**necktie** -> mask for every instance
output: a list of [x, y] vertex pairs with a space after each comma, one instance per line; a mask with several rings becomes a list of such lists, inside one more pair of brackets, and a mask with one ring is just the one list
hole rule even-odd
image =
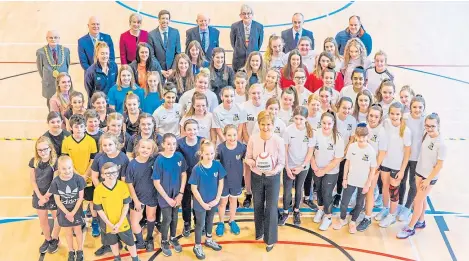
[[197, 74], [197, 65], [196, 64], [192, 64], [192, 71], [194, 75]]
[[94, 46], [96, 46], [97, 39], [93, 37], [92, 36], [92, 41]]
[[164, 35], [163, 42], [164, 48], [167, 48], [167, 43], [168, 41], [167, 36], [167, 32], [163, 32], [163, 37]]
[[52, 56], [54, 60], [55, 64], [59, 63], [58, 62], [57, 54], [56, 49], [52, 49]]
[[204, 52], [206, 51], [206, 40], [205, 38], [206, 32], [202, 32], [201, 46]]
[[299, 34], [297, 31], [295, 34], [295, 40], [294, 38], [295, 42], [295, 47], [299, 46], [298, 45], [299, 38]]

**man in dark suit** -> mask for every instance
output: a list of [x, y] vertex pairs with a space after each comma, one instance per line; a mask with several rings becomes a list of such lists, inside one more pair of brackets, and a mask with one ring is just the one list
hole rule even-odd
[[249, 54], [254, 51], [259, 51], [261, 47], [263, 40], [264, 34], [263, 25], [257, 22], [252, 20], [253, 15], [253, 11], [251, 7], [247, 5], [243, 5], [241, 8], [240, 17], [242, 20], [232, 24], [230, 33], [230, 37], [231, 45], [233, 49], [233, 59], [232, 66], [235, 72], [241, 68], [245, 65], [246, 59]]
[[85, 35], [78, 40], [78, 54], [80, 63], [82, 68], [86, 71], [94, 62], [94, 49], [96, 42], [101, 41], [106, 42], [109, 48], [110, 52], [110, 57], [109, 57], [111, 61], [115, 61], [115, 55], [113, 43], [111, 36], [100, 32], [100, 20], [96, 17], [93, 16], [89, 18], [88, 25], [89, 33]]
[[209, 61], [211, 60], [212, 52], [214, 48], [219, 47], [219, 37], [220, 33], [218, 29], [209, 26], [210, 22], [210, 18], [204, 14], [198, 14], [196, 22], [197, 22], [198, 26], [191, 28], [186, 31], [186, 50], [190, 42], [194, 40], [198, 41], [201, 45], [201, 46], [204, 51], [206, 59]]
[[150, 32], [148, 38], [148, 43], [151, 47], [151, 52], [154, 58], [158, 60], [162, 68], [162, 75], [166, 78], [168, 78], [172, 71], [173, 63], [176, 55], [181, 53], [180, 35], [178, 30], [169, 26], [170, 20], [170, 12], [166, 10], [161, 10], [158, 15], [159, 25], [158, 27]]
[[284, 41], [285, 45], [284, 46], [284, 52], [287, 53], [294, 49], [296, 49], [300, 38], [303, 36], [305, 36], [311, 39], [312, 44], [311, 49], [315, 50], [314, 49], [314, 40], [313, 33], [310, 31], [303, 28], [304, 22], [304, 18], [303, 14], [299, 13], [295, 13], [293, 16], [292, 21], [293, 27], [289, 29], [285, 30], [281, 32], [281, 36]]

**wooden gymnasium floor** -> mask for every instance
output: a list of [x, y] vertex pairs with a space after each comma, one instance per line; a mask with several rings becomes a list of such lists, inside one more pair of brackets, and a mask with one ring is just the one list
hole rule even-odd
[[[294, 12], [303, 11], [306, 20], [311, 19], [304, 26], [314, 32], [317, 50], [321, 50], [322, 40], [345, 28], [349, 15], [360, 14], [364, 26], [373, 38], [373, 54], [380, 48], [388, 53], [390, 64], [399, 66], [390, 68], [395, 75], [398, 88], [407, 83], [427, 99], [427, 112], [437, 111], [442, 117], [442, 130], [447, 139], [449, 154], [440, 179], [428, 200], [427, 228], [408, 240], [397, 240], [394, 235], [404, 224], [398, 223], [387, 229], [378, 228], [375, 222], [367, 232], [350, 235], [345, 230], [319, 233], [318, 226], [312, 223], [313, 213], [304, 213], [301, 229], [289, 226], [279, 228], [280, 242], [271, 253], [266, 253], [263, 244], [254, 241], [253, 223], [249, 221], [240, 223], [243, 232], [238, 236], [228, 235], [215, 239], [223, 244], [223, 251], [218, 253], [206, 250], [207, 260], [451, 260], [469, 260], [467, 245], [469, 226], [469, 195], [466, 185], [468, 181], [464, 161], [468, 152], [469, 125], [464, 113], [469, 113], [467, 98], [469, 83], [468, 47], [469, 35], [461, 32], [469, 22], [469, 3], [459, 2], [252, 2], [256, 19], [266, 25], [264, 49], [269, 35], [288, 28], [291, 17]], [[39, 259], [38, 248], [42, 241], [38, 221], [31, 206], [28, 163], [33, 151], [33, 141], [5, 141], [4, 138], [36, 138], [46, 130], [45, 118], [47, 111], [44, 100], [41, 96], [40, 78], [35, 70], [35, 51], [44, 45], [46, 30], [57, 29], [61, 34], [61, 43], [72, 49], [72, 62], [78, 62], [76, 40], [87, 32], [87, 20], [90, 15], [100, 16], [102, 31], [112, 35], [115, 45], [118, 46], [119, 35], [128, 28], [127, 21], [133, 7], [145, 14], [142, 28], [150, 30], [157, 26], [156, 13], [163, 8], [169, 9], [173, 16], [173, 26], [180, 30], [183, 43], [185, 36], [184, 31], [190, 27], [183, 22], [194, 23], [197, 12], [203, 11], [211, 16], [212, 24], [226, 26], [239, 19], [237, 15], [241, 3], [237, 2], [160, 2], [156, 3], [144, 2], [2, 2], [0, 6], [0, 110], [0, 227], [0, 261], [27, 261]], [[108, 258], [97, 259], [92, 253], [101, 243], [87, 232], [85, 243], [85, 260], [112, 260]], [[194, 260], [191, 238], [180, 241], [186, 246], [181, 254], [177, 254], [167, 260]], [[80, 66], [73, 65], [70, 71], [76, 89], [83, 91], [83, 72]], [[59, 253], [43, 256], [43, 260], [64, 260], [67, 252], [63, 237]], [[221, 29], [221, 46], [229, 48], [229, 29]], [[142, 260], [163, 259], [153, 253], [141, 253]], [[239, 217], [252, 220], [252, 209]]]

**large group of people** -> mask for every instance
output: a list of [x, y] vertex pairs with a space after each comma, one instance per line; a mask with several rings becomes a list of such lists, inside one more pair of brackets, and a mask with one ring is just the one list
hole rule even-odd
[[[231, 26], [230, 41], [234, 51], [231, 66], [226, 63], [224, 48], [219, 46], [220, 31], [210, 25], [210, 18], [204, 14], [197, 14], [197, 26], [186, 31], [185, 53], [182, 49], [179, 31], [171, 26], [171, 13], [166, 10], [159, 11], [157, 28], [149, 32], [141, 30], [142, 16], [136, 12], [129, 17], [130, 29], [122, 34], [119, 41], [120, 66], [116, 65], [114, 45], [111, 36], [101, 32], [99, 17], [91, 17], [88, 22], [89, 32], [78, 40], [78, 54], [84, 73], [85, 94], [75, 91], [70, 73], [70, 50], [61, 44], [58, 31], [49, 31], [46, 36], [47, 44], [37, 51], [37, 64], [49, 110], [47, 120], [49, 128], [36, 142], [34, 158], [29, 162], [33, 190], [33, 206], [37, 211], [45, 241], [40, 247], [41, 253], [58, 251], [60, 229], [64, 230], [69, 253], [68, 260], [83, 260], [83, 229], [86, 217], [91, 219], [92, 237], [101, 237], [102, 246], [94, 253], [99, 256], [112, 251], [115, 260], [120, 260], [119, 252], [124, 243], [133, 260], [138, 260], [137, 249], [155, 250], [153, 235], [156, 227], [161, 234], [159, 245], [164, 256], [183, 251], [176, 233], [178, 226], [178, 210], [182, 207], [183, 237], [190, 237], [193, 225], [195, 229], [194, 255], [199, 259], [205, 259], [202, 237], [205, 247], [219, 252], [222, 248], [212, 236], [223, 237], [226, 223], [231, 233], [238, 236], [240, 229], [236, 222], [237, 207], [254, 207], [255, 239], [264, 241], [269, 253], [278, 240], [278, 226], [284, 226], [291, 214], [295, 225], [301, 225], [300, 205], [304, 204], [316, 212], [313, 221], [319, 224], [319, 230], [340, 229], [347, 225], [349, 233], [366, 230], [372, 223], [372, 211], [375, 206], [382, 209], [374, 218], [380, 227], [389, 227], [398, 220], [408, 222], [396, 237], [406, 238], [425, 227], [425, 198], [437, 181], [446, 155], [446, 146], [439, 132], [440, 120], [436, 113], [426, 114], [424, 98], [407, 85], [397, 90], [392, 73], [387, 69], [387, 53], [378, 50], [371, 59], [372, 38], [364, 29], [359, 16], [350, 16], [348, 28], [321, 42], [305, 27], [302, 13], [293, 14], [292, 27], [269, 37], [266, 53], [260, 52], [264, 37], [263, 24], [253, 20], [254, 12], [247, 4], [240, 8], [240, 20]], [[341, 208], [337, 221], [332, 219], [332, 207]], [[50, 211], [55, 222], [53, 228], [47, 223]], [[283, 200], [279, 210], [280, 187], [283, 187]], [[244, 202], [237, 203], [245, 190]], [[346, 209], [353, 207], [348, 220]], [[213, 225], [216, 213], [219, 221]]]

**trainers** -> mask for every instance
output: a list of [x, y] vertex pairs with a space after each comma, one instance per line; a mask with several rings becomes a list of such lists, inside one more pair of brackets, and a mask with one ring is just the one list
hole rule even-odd
[[385, 217], [389, 215], [389, 208], [383, 208], [375, 217], [375, 219], [376, 221], [380, 221], [384, 219]]
[[216, 234], [219, 238], [220, 237], [224, 235], [225, 227], [223, 222], [219, 222], [216, 227]]
[[408, 221], [409, 218], [411, 214], [411, 210], [404, 206], [403, 206], [401, 210], [399, 215], [398, 216], [398, 220], [401, 221]]
[[396, 222], [396, 216], [394, 214], [390, 214], [385, 217], [385, 218], [380, 221], [379, 226], [383, 228], [387, 228], [388, 227]]
[[317, 209], [319, 210], [317, 211], [315, 217], [314, 215], [313, 222], [316, 223], [320, 223], [323, 217], [324, 213], [325, 212], [321, 209]]
[[361, 212], [360, 213], [356, 221], [356, 223], [360, 224], [361, 222], [365, 217], [365, 213], [363, 211]]
[[246, 194], [246, 197], [243, 203], [243, 207], [245, 208], [249, 208], [251, 204], [252, 196], [251, 194]]
[[93, 219], [91, 224], [92, 232], [92, 236], [95, 237], [99, 237], [100, 233], [100, 228], [97, 218], [95, 219]]
[[415, 234], [415, 229], [412, 229], [407, 226], [406, 226], [395, 236], [399, 239], [405, 239]]
[[356, 222], [352, 221], [349, 224], [349, 233], [351, 234], [355, 234], [357, 231], [357, 227]]
[[382, 194], [379, 194], [376, 199], [374, 203], [374, 207], [379, 208], [383, 207], [383, 203]]
[[136, 250], [146, 249], [146, 245], [145, 242], [140, 242], [136, 241], [135, 244], [136, 248], [138, 249]]
[[152, 238], [148, 238], [150, 239], [147, 239], [145, 243], [146, 247], [146, 251], [149, 252], [155, 251], [154, 250], [154, 239]]
[[172, 245], [175, 251], [175, 252], [179, 253], [182, 252], [182, 247], [179, 242], [177, 238], [175, 237], [169, 240], [170, 245]]
[[333, 205], [335, 208], [339, 208], [340, 206], [341, 196], [340, 194], [336, 194], [334, 197]]
[[49, 243], [48, 252], [52, 254], [57, 252], [58, 251], [58, 247], [59, 241], [58, 239], [52, 239]]
[[288, 218], [288, 213], [283, 212], [280, 217], [278, 223], [279, 226], [284, 226], [286, 222], [286, 221]]
[[359, 224], [357, 227], [357, 230], [361, 232], [365, 231], [371, 224], [371, 218], [367, 218], [365, 217]]
[[327, 231], [330, 226], [332, 222], [332, 221], [331, 217], [324, 217], [322, 220], [321, 225], [320, 223], [319, 229], [323, 231]]
[[261, 235], [256, 237], [255, 240], [262, 240], [264, 236], [263, 234]]
[[215, 251], [220, 251], [222, 248], [222, 246], [215, 242], [213, 239], [209, 238], [205, 241], [205, 246], [206, 246], [214, 250]]
[[294, 225], [299, 226], [301, 223], [301, 215], [299, 211], [294, 211], [293, 214], [293, 221]]
[[121, 261], [121, 259], [120, 254], [119, 256], [115, 256], [114, 259], [114, 261]]
[[98, 249], [96, 250], [94, 254], [97, 256], [101, 256], [107, 253], [111, 252], [111, 250], [110, 246], [103, 246], [105, 245], [102, 246]]
[[236, 222], [237, 221], [231, 221], [230, 223], [229, 221], [230, 231], [231, 233], [235, 235], [239, 235], [240, 233], [240, 229]]
[[205, 259], [205, 255], [203, 251], [202, 245], [195, 245], [193, 249], [193, 251], [196, 256], [199, 260], [201, 260]]
[[163, 255], [167, 257], [172, 255], [172, 253], [170, 249], [170, 245], [168, 241], [161, 241], [161, 250], [163, 254]]
[[184, 222], [184, 224], [183, 233], [182, 233], [185, 238], [186, 236], [186, 238], [190, 236], [191, 232], [191, 226], [189, 222]]
[[68, 255], [68, 259], [66, 260], [71, 261], [75, 261], [75, 252], [73, 251], [69, 251]]
[[49, 247], [52, 240], [50, 241], [44, 240], [43, 244], [40, 246], [39, 251], [42, 254], [46, 253]]
[[414, 229], [422, 229], [426, 227], [426, 225], [425, 221], [422, 222], [418, 221], [417, 222], [414, 227]]
[[305, 204], [311, 209], [314, 211], [317, 211], [318, 208], [316, 204], [311, 200], [308, 200], [306, 199], [302, 202]]
[[347, 217], [346, 219], [342, 219], [339, 217], [337, 222], [333, 225], [333, 229], [335, 230], [339, 230], [346, 225], [347, 225], [348, 221], [347, 222]]
[[77, 252], [76, 250], [76, 261], [81, 261], [85, 260], [83, 258], [83, 252], [82, 250], [78, 250]]

